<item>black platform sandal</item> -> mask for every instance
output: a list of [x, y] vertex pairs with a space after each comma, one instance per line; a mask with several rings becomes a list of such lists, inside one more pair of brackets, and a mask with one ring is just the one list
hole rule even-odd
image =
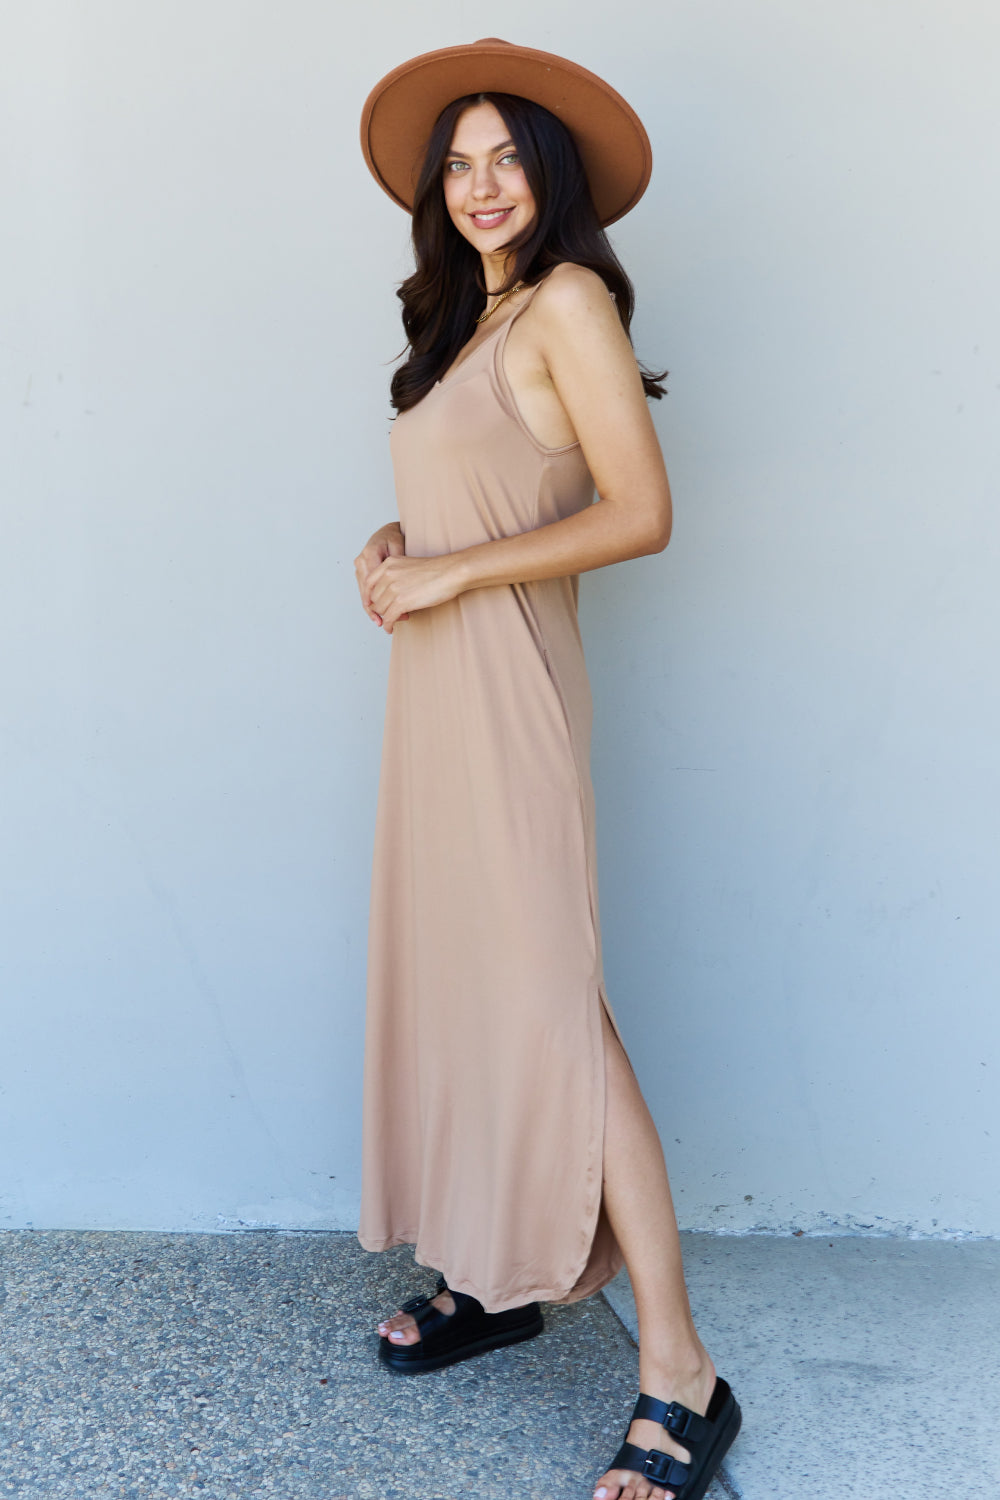
[[[740, 1429], [742, 1417], [740, 1409], [727, 1382], [718, 1377], [706, 1415], [700, 1416], [677, 1402], [666, 1403], [643, 1394], [639, 1395], [626, 1431], [626, 1438], [607, 1470], [635, 1471], [656, 1485], [672, 1492], [677, 1500], [701, 1500]], [[627, 1440], [629, 1427], [634, 1420], [650, 1420], [658, 1423], [691, 1454], [691, 1462], [686, 1463], [656, 1449], [644, 1450]]]
[[[403, 1304], [401, 1311], [412, 1314], [420, 1331], [420, 1342], [407, 1345], [392, 1344], [387, 1336], [380, 1336], [379, 1358], [386, 1368], [396, 1373], [420, 1373], [435, 1370], [483, 1353], [532, 1338], [543, 1331], [543, 1321], [538, 1302], [494, 1314], [487, 1313], [480, 1302], [468, 1295], [449, 1289], [442, 1275], [433, 1294], [414, 1298]], [[448, 1290], [457, 1305], [454, 1314], [446, 1314], [433, 1305], [432, 1298]]]

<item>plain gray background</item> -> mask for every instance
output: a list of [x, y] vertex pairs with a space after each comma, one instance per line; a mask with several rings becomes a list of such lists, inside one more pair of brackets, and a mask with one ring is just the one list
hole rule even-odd
[[[382, 4], [7, 0], [0, 49], [0, 443], [0, 790], [0, 1224], [188, 1229], [356, 1224], [367, 897], [388, 641], [360, 612], [350, 564], [370, 530], [394, 514], [387, 446], [389, 368], [402, 343], [393, 286], [406, 271], [408, 220], [369, 179], [356, 142], [359, 111], [371, 83], [410, 54], [478, 37], [499, 23], [458, 0]], [[646, 199], [611, 235], [638, 287], [637, 351], [671, 373], [669, 398], [654, 409], [676, 495], [676, 532], [668, 553], [583, 579], [582, 611], [595, 697], [601, 899], [609, 992], [666, 1143], [683, 1225], [714, 1229], [819, 1227], [997, 1235], [998, 999], [997, 411], [998, 403], [997, 14], [979, 0], [691, 0], [569, 4], [510, 0], [501, 23], [508, 39], [565, 53], [617, 85], [648, 124], [656, 163]]]

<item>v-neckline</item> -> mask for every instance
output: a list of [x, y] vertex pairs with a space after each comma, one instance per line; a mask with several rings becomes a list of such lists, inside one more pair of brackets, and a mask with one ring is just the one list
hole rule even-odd
[[442, 387], [452, 379], [467, 363], [476, 358], [480, 351], [487, 346], [494, 337], [508, 327], [530, 302], [533, 293], [538, 283], [525, 289], [529, 292], [529, 297], [520, 303], [510, 315], [488, 334], [484, 337], [475, 350], [461, 358], [457, 364], [453, 362], [452, 366], [435, 383], [435, 389]]
[[492, 338], [507, 326], [511, 319], [507, 319], [499, 325], [486, 336], [482, 340], [472, 352], [467, 354], [456, 363], [452, 364], [442, 377], [436, 382], [436, 386], [441, 387], [450, 381], [467, 363], [476, 358], [481, 350], [488, 345]]

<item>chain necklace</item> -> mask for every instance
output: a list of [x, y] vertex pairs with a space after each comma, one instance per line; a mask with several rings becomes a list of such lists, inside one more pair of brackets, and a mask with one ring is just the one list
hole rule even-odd
[[488, 308], [476, 319], [477, 324], [481, 324], [488, 320], [507, 298], [523, 288], [524, 282], [519, 280], [515, 285], [504, 292], [500, 294], [493, 306]]

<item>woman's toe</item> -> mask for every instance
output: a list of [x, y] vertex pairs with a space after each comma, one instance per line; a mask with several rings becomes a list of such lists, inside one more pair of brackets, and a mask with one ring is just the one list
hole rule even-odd
[[398, 1313], [379, 1324], [379, 1333], [380, 1337], [386, 1338], [395, 1344], [403, 1345], [412, 1343], [417, 1341], [419, 1334], [414, 1320], [408, 1314]]
[[413, 1344], [419, 1340], [419, 1332], [415, 1325], [410, 1325], [390, 1331], [388, 1336], [390, 1341], [401, 1346]]
[[595, 1500], [635, 1500], [629, 1492], [628, 1482], [620, 1483], [610, 1476], [603, 1476], [595, 1488]]

